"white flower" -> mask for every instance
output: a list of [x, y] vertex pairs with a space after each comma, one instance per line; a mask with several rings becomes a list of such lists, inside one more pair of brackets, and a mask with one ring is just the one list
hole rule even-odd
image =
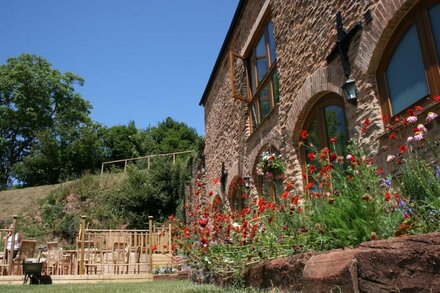
[[418, 124], [417, 129], [418, 127], [419, 131], [424, 132], [422, 133], [427, 133], [428, 131], [428, 129], [422, 124]]
[[350, 155], [350, 154], [346, 156], [346, 160], [351, 160], [353, 158], [352, 155]]
[[438, 116], [437, 114], [433, 112], [429, 112], [427, 115], [426, 119], [426, 123], [429, 123], [437, 118]]
[[390, 162], [394, 160], [395, 158], [395, 156], [393, 155], [388, 155], [386, 160], [388, 161], [386, 162]]
[[414, 137], [413, 136], [410, 136], [407, 138], [407, 142], [410, 143], [414, 140]]
[[406, 122], [409, 123], [416, 123], [417, 121], [417, 117], [415, 116], [410, 116], [406, 118]]

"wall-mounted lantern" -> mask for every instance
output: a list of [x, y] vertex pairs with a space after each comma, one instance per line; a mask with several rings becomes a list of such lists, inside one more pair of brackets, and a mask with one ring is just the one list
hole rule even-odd
[[244, 179], [245, 179], [245, 187], [248, 191], [249, 190], [251, 186], [251, 182], [250, 177], [248, 174]]
[[350, 78], [351, 70], [349, 61], [348, 52], [351, 40], [355, 33], [362, 27], [360, 23], [358, 23], [347, 33], [343, 26], [343, 20], [340, 12], [337, 12], [336, 17], [336, 21], [337, 37], [336, 44], [337, 50], [341, 58], [341, 62], [343, 67], [344, 73], [347, 79], [343, 86], [341, 87], [348, 102], [355, 103], [357, 99], [357, 94], [356, 85], [354, 80]]

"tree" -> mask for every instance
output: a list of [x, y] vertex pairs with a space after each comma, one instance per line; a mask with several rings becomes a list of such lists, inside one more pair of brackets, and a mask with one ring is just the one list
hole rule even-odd
[[189, 127], [184, 123], [175, 121], [171, 117], [167, 117], [164, 121], [159, 123], [157, 127], [147, 129], [147, 133], [152, 137], [156, 144], [156, 148], [154, 151], [157, 153], [166, 153], [190, 150], [196, 150], [200, 138], [195, 130], [195, 129]]
[[[50, 140], [61, 142], [65, 134], [72, 133], [72, 129], [78, 128], [90, 122], [89, 116], [91, 105], [74, 90], [76, 85], [82, 86], [84, 81], [81, 77], [70, 72], [63, 73], [53, 68], [49, 62], [41, 57], [28, 54], [23, 54], [17, 57], [8, 59], [6, 64], [0, 66], [0, 188], [6, 188], [13, 181], [13, 168], [26, 157], [34, 146], [40, 142], [46, 140], [45, 147], [45, 152], [52, 152], [53, 144]], [[33, 160], [42, 160], [37, 157]]]

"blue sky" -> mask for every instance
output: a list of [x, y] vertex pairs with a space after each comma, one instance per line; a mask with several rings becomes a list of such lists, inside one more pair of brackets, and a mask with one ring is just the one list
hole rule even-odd
[[47, 59], [57, 69], [63, 72], [70, 71], [82, 76], [87, 83], [77, 90], [93, 105], [92, 118], [96, 121], [108, 126], [127, 123], [133, 119], [139, 129], [154, 125], [168, 117], [183, 122], [196, 129], [199, 134], [204, 134], [204, 124], [203, 109], [198, 103], [204, 90], [239, 0], [77, 0], [73, 1], [51, 0], [0, 0], [0, 63], [4, 64], [7, 58], [17, 56], [22, 53], [29, 53], [39, 55]]

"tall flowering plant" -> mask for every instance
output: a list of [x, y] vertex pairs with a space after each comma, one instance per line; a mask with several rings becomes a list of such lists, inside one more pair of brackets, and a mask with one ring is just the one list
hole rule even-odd
[[286, 168], [281, 155], [276, 155], [278, 154], [267, 152], [268, 151], [261, 153], [261, 161], [257, 164], [256, 169], [256, 171], [257, 175], [261, 176], [265, 176], [268, 178], [275, 178], [283, 176]]

